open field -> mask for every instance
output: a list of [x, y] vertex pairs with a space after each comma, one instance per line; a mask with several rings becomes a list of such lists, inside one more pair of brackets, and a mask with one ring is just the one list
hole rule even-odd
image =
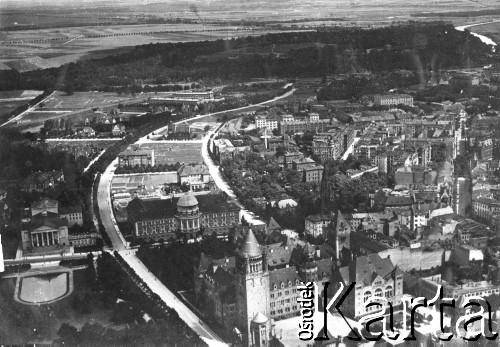
[[250, 28], [243, 28], [215, 26], [196, 24], [189, 25], [175, 24], [153, 24], [149, 25], [137, 25], [86, 27], [77, 27], [60, 29], [27, 30], [3, 32], [2, 48], [0, 52], [0, 63], [19, 71], [27, 71], [40, 68], [48, 68], [83, 59], [99, 58], [128, 51], [134, 46], [155, 43], [198, 41], [213, 40], [255, 35], [260, 35], [270, 32], [279, 32], [276, 30], [266, 29], [254, 31]]
[[104, 93], [106, 92], [76, 92], [72, 95], [68, 95], [63, 92], [57, 92], [45, 101], [44, 111], [48, 111], [52, 110], [57, 111], [72, 111], [80, 109], [87, 109], [115, 104], [137, 100], [143, 100], [145, 95], [135, 95], [137, 96], [125, 95], [121, 96], [113, 92]]
[[174, 164], [178, 162], [183, 163], [194, 163], [203, 162], [201, 155], [201, 143], [153, 143], [149, 142], [147, 143], [141, 144], [141, 148], [147, 147], [154, 150], [155, 158], [155, 162], [158, 164]]
[[43, 91], [29, 90], [18, 90], [16, 91], [10, 91], [0, 92], [0, 120], [4, 121], [2, 116], [6, 116], [19, 107], [25, 104], [37, 96], [43, 93]]

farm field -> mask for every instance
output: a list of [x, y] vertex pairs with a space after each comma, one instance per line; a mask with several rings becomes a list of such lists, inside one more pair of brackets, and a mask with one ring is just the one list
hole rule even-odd
[[213, 40], [260, 35], [270, 32], [280, 32], [276, 30], [243, 30], [232, 27], [215, 26], [196, 24], [187, 25], [177, 24], [154, 24], [150, 25], [135, 25], [84, 27], [77, 27], [61, 29], [52, 29], [9, 31], [4, 34], [2, 49], [0, 51], [0, 62], [8, 67], [22, 72], [42, 68], [58, 67], [63, 64], [83, 59], [101, 58], [110, 55], [126, 52], [135, 46], [153, 43], [183, 42]]
[[203, 162], [201, 155], [201, 143], [157, 143], [149, 142], [140, 145], [141, 149], [146, 147], [154, 150], [155, 160], [156, 164], [174, 164], [178, 162], [181, 163], [198, 163]]
[[45, 101], [44, 111], [72, 111], [82, 109], [87, 109], [105, 106], [112, 104], [116, 104], [124, 102], [137, 101], [145, 99], [145, 94], [133, 96], [129, 95], [123, 95], [121, 96], [113, 92], [76, 92], [72, 95], [68, 95], [63, 92], [55, 92], [52, 96]]

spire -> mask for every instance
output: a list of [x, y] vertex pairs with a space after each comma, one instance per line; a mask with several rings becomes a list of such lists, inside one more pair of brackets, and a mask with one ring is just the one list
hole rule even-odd
[[248, 257], [252, 257], [261, 255], [262, 253], [260, 246], [258, 242], [251, 229], [249, 229], [245, 240], [239, 252], [239, 255], [246, 258]]

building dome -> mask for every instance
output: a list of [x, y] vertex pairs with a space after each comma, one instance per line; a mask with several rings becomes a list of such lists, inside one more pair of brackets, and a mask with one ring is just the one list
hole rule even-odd
[[193, 195], [192, 191], [188, 191], [187, 193], [180, 197], [180, 198], [177, 203], [177, 206], [180, 207], [193, 207], [198, 205], [198, 201], [194, 195]]

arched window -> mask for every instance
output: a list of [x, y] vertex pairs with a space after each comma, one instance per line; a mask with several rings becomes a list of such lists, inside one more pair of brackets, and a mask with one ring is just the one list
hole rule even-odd
[[392, 297], [394, 295], [394, 291], [392, 286], [390, 285], [385, 288], [385, 297], [388, 298]]
[[373, 294], [369, 291], [368, 291], [364, 293], [364, 302], [366, 302], [372, 295]]
[[375, 290], [375, 296], [377, 297], [381, 297], [383, 296], [382, 291], [382, 289], [378, 288]]
[[281, 286], [282, 290], [284, 287], [284, 283], [282, 281]]

